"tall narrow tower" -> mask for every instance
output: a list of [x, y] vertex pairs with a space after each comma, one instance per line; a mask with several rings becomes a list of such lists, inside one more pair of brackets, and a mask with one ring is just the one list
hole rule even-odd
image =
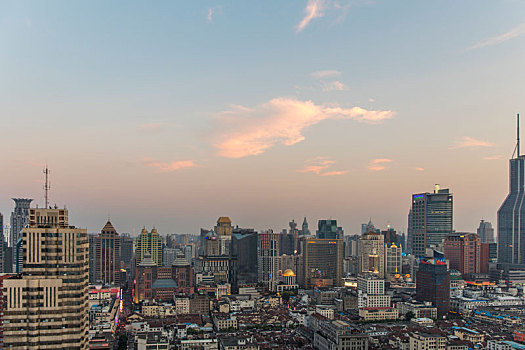
[[517, 141], [513, 158], [509, 160], [509, 193], [498, 211], [498, 220], [497, 224], [498, 234], [498, 263], [505, 265], [520, 265], [525, 268], [525, 217], [524, 192], [525, 157], [520, 154], [519, 117], [519, 113], [517, 116]]

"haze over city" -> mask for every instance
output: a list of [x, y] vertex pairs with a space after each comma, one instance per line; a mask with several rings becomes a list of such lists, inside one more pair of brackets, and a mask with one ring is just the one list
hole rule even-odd
[[99, 232], [109, 216], [119, 232], [138, 232], [144, 226], [166, 233], [198, 233], [201, 227], [211, 228], [219, 216], [229, 216], [235, 226], [280, 230], [293, 218], [300, 223], [305, 215], [313, 228], [318, 219], [334, 217], [347, 233], [360, 233], [360, 224], [372, 219], [377, 228], [389, 223], [399, 231], [406, 231], [411, 193], [431, 191], [436, 182], [454, 193], [454, 230], [474, 232], [481, 218], [496, 223], [496, 212], [508, 192], [508, 161], [515, 146], [515, 115], [523, 105], [525, 69], [525, 2], [513, 1], [428, 2], [424, 1], [313, 1], [104, 3], [36, 2], [4, 1], [0, 6], [0, 110], [2, 125], [2, 175], [0, 179], [0, 211], [6, 215], [13, 209], [12, 197], [30, 197], [43, 206], [43, 167], [47, 163], [51, 170], [51, 203], [70, 208], [70, 221], [93, 232]]

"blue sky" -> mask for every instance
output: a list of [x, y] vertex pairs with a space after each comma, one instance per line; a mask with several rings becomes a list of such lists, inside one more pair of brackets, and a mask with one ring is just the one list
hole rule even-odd
[[523, 110], [525, 66], [525, 1], [369, 1], [299, 0], [252, 2], [134, 2], [5, 1], [0, 4], [0, 119], [2, 127], [3, 173], [0, 182], [0, 211], [10, 213], [12, 196], [30, 196], [42, 203], [42, 165], [47, 161], [52, 170], [52, 201], [69, 206], [73, 223], [98, 232], [109, 214], [120, 232], [156, 225], [163, 233], [180, 232], [196, 233], [199, 227], [211, 227], [218, 216], [227, 215], [238, 225], [279, 230], [291, 219], [336, 217], [348, 233], [358, 232], [360, 223], [371, 217], [379, 227], [390, 221], [395, 228], [405, 229], [411, 193], [430, 191], [437, 182], [455, 193], [455, 229], [473, 232], [481, 218], [492, 220], [507, 191], [507, 160], [513, 151], [515, 114]]

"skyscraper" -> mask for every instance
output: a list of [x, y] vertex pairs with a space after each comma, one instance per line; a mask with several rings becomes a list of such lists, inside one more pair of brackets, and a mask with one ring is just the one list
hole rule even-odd
[[423, 258], [420, 262], [418, 270], [416, 274], [416, 299], [420, 301], [429, 301], [437, 308], [438, 316], [441, 317], [447, 314], [450, 309], [450, 278], [445, 258], [437, 258], [429, 259]]
[[214, 231], [217, 236], [219, 247], [219, 255], [227, 256], [230, 255], [231, 237], [232, 232], [233, 228], [231, 219], [228, 217], [219, 217], [217, 221], [217, 225], [215, 226]]
[[385, 253], [384, 236], [373, 231], [371, 231], [364, 234], [359, 238], [358, 245], [358, 273], [371, 273], [380, 278], [384, 278], [385, 274]]
[[391, 280], [395, 278], [397, 274], [398, 275], [402, 273], [402, 247], [394, 242], [389, 243], [385, 243], [385, 277]]
[[258, 252], [257, 254], [258, 237], [257, 233], [252, 229], [244, 229], [234, 228], [232, 235], [232, 245], [231, 254], [233, 258], [235, 258], [237, 263], [234, 265], [233, 282], [235, 289], [240, 285], [257, 283], [258, 277]]
[[268, 231], [258, 234], [258, 244], [257, 248], [258, 266], [258, 279], [259, 283], [263, 283], [271, 291], [275, 292], [279, 277], [278, 271], [279, 263], [279, 259], [281, 254], [280, 249], [280, 234], [276, 233], [269, 229]]
[[15, 247], [18, 240], [21, 236], [21, 230], [28, 225], [30, 204], [33, 199], [17, 198], [11, 198], [15, 201], [15, 206], [10, 218], [11, 230], [11, 236], [9, 241], [11, 247]]
[[444, 254], [449, 263], [449, 268], [458, 270], [464, 277], [466, 277], [471, 274], [481, 272], [481, 246], [480, 237], [474, 233], [454, 233], [446, 236], [444, 243]]
[[408, 232], [408, 238], [410, 242], [411, 253], [417, 257], [424, 257], [426, 248], [435, 247], [439, 247], [442, 243], [445, 237], [453, 231], [453, 197], [448, 189], [441, 189], [436, 185], [433, 193], [412, 194], [412, 203], [409, 215]]
[[322, 239], [343, 239], [343, 232], [342, 228], [337, 226], [337, 220], [331, 219], [326, 220], [319, 220], [318, 223], [317, 238]]
[[4, 280], [7, 298], [4, 314], [4, 341], [15, 348], [34, 349], [88, 349], [89, 310], [88, 305], [88, 244], [86, 230], [70, 226], [68, 222], [68, 211], [64, 209], [30, 209], [29, 227], [22, 230], [24, 272], [21, 277]]
[[315, 286], [319, 287], [342, 286], [343, 258], [343, 241], [340, 239], [313, 239], [303, 238], [302, 243], [302, 251], [303, 261], [300, 284], [304, 289], [309, 289]]
[[308, 225], [308, 223], [306, 218], [305, 216], [302, 225], [301, 235], [303, 236], [307, 236], [310, 235], [310, 231]]
[[114, 285], [120, 285], [120, 273], [121, 255], [120, 238], [116, 230], [110, 221], [108, 220], [101, 232], [95, 239], [96, 261], [95, 265], [96, 273], [95, 277], [97, 282], [99, 281], [105, 284]]
[[481, 220], [479, 226], [477, 230], [477, 234], [480, 236], [481, 242], [482, 243], [493, 243], [494, 241], [494, 230], [491, 223], [483, 220]]
[[525, 212], [524, 197], [525, 163], [525, 156], [520, 154], [519, 121], [519, 114], [518, 116], [516, 157], [509, 160], [509, 173], [510, 177], [509, 192], [497, 213], [498, 241], [498, 263], [505, 265], [519, 265], [519, 267], [525, 267]]
[[159, 235], [156, 229], [154, 227], [149, 233], [144, 227], [136, 241], [136, 264], [139, 265], [143, 258], [146, 253], [149, 253], [151, 258], [156, 264], [158, 266], [162, 266], [162, 239]]

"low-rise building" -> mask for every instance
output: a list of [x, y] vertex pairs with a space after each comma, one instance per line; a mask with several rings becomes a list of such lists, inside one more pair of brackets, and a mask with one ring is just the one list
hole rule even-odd
[[400, 302], [396, 304], [396, 308], [399, 310], [399, 314], [405, 316], [408, 312], [412, 312], [415, 318], [424, 318], [437, 319], [437, 308], [433, 307], [431, 302], [422, 302], [412, 301], [410, 302]]
[[410, 333], [409, 338], [410, 350], [446, 350], [446, 345], [447, 341], [445, 336], [439, 334], [423, 333], [418, 332]]
[[394, 308], [390, 307], [372, 307], [370, 308], [367, 307], [359, 309], [359, 315], [363, 321], [372, 321], [393, 320], [397, 320], [399, 316], [398, 310]]

